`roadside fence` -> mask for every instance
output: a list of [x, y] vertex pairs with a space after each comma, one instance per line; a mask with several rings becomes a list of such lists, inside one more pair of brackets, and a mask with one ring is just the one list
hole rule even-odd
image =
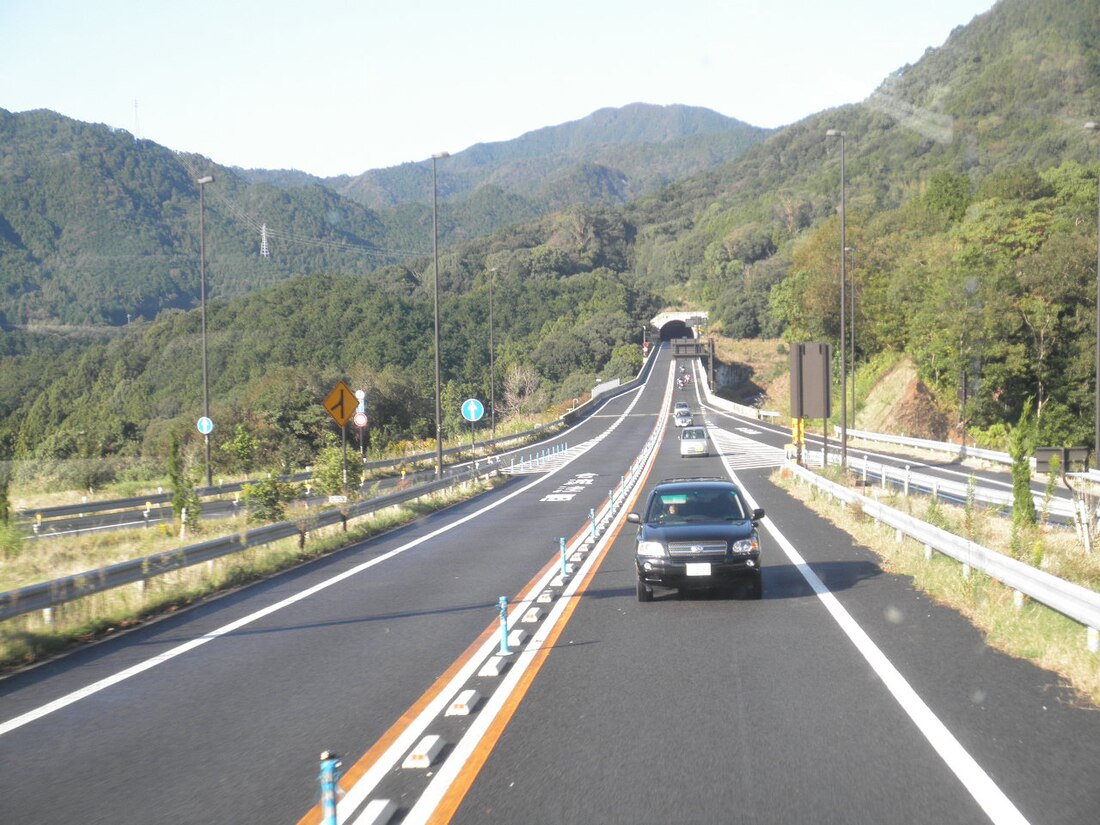
[[1021, 607], [1026, 596], [1076, 621], [1086, 627], [1086, 645], [1091, 652], [1100, 652], [1100, 593], [1066, 581], [947, 531], [921, 521], [851, 489], [831, 481], [789, 460], [783, 468], [800, 481], [815, 486], [840, 502], [859, 507], [864, 514], [895, 529], [898, 540], [906, 536], [924, 545], [926, 556], [939, 552], [961, 563], [964, 576], [969, 576], [971, 570], [979, 570], [1014, 591], [1016, 606]]

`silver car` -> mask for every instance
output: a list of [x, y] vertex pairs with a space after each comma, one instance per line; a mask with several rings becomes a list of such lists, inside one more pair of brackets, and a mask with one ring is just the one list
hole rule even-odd
[[689, 426], [684, 428], [680, 434], [680, 457], [703, 456], [709, 455], [708, 442], [705, 428], [697, 426]]

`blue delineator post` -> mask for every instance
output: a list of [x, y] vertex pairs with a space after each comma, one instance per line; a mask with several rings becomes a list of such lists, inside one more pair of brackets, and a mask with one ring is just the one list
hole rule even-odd
[[561, 575], [563, 579], [567, 576], [566, 542], [564, 536], [559, 538], [561, 565]]
[[507, 613], [508, 603], [507, 597], [501, 595], [498, 602], [501, 631], [500, 652], [501, 655], [510, 655], [511, 652], [508, 646], [508, 617]]
[[321, 753], [320, 758], [321, 762], [320, 771], [322, 818], [323, 825], [337, 825], [337, 810], [336, 789], [339, 776], [339, 769], [342, 764], [338, 755], [326, 751]]

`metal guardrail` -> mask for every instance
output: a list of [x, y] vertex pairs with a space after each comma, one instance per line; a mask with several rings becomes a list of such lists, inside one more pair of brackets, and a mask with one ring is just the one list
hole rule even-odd
[[[247, 548], [298, 535], [411, 500], [477, 477], [483, 464], [489, 472], [500, 464], [499, 460], [477, 461], [463, 471], [398, 492], [348, 506], [342, 510], [326, 510], [302, 520], [286, 521], [193, 545], [26, 587], [0, 594], [0, 621], [128, 584], [139, 582], [151, 577], [231, 554]], [[643, 383], [656, 359], [656, 347], [634, 380], [571, 411], [552, 424], [542, 425], [526, 433], [503, 436], [488, 443], [496, 443], [540, 433], [560, 423], [573, 423], [588, 415], [608, 400]], [[606, 505], [608, 510], [614, 510], [614, 494]], [[455, 452], [465, 449], [460, 447], [449, 450]], [[402, 458], [400, 462], [409, 462], [411, 458]], [[434, 453], [425, 453], [430, 459]]]
[[[911, 447], [955, 455], [961, 460], [967, 458], [975, 458], [1001, 464], [1012, 464], [1012, 458], [1008, 453], [948, 442], [942, 442], [931, 440], [854, 430], [850, 428], [847, 431], [847, 437]], [[839, 440], [840, 427], [834, 424], [834, 433]]]
[[[913, 490], [952, 502], [964, 504], [971, 492], [969, 484], [914, 472], [907, 466], [902, 468], [870, 461], [866, 455], [862, 459], [849, 457], [848, 472], [860, 477], [865, 482], [875, 479], [885, 488], [891, 484], [902, 489], [906, 495]], [[999, 490], [975, 485], [973, 492], [974, 501], [1000, 508], [1012, 508], [1014, 495], [1008, 490]], [[1033, 499], [1037, 511], [1045, 510], [1050, 514], [1071, 519], [1075, 517], [1075, 506], [1070, 500], [1054, 498], [1045, 503], [1043, 494], [1033, 493]], [[828, 457], [830, 465], [840, 465], [841, 457], [831, 452]]]
[[[659, 348], [654, 346], [635, 379], [625, 384], [607, 387], [588, 401], [567, 412], [554, 421], [523, 431], [479, 442], [477, 446], [490, 448], [511, 442], [539, 436], [556, 427], [570, 425], [586, 417], [609, 400], [640, 385], [655, 361]], [[111, 511], [144, 508], [146, 504], [161, 505], [170, 502], [172, 493], [163, 493], [22, 510], [16, 514], [17, 520], [25, 522], [36, 520]], [[364, 470], [395, 468], [401, 465], [434, 462], [436, 455], [434, 451], [363, 463]], [[255, 479], [198, 488], [194, 491], [200, 497], [212, 497], [241, 491], [245, 485], [255, 483]], [[281, 481], [294, 482], [308, 481], [312, 476], [311, 472], [306, 471], [279, 477]], [[444, 456], [460, 455], [470, 449], [467, 444], [444, 449]]]
[[[69, 516], [144, 508], [146, 504], [163, 505], [170, 501], [172, 493], [161, 493], [115, 499], [94, 501], [22, 510], [17, 513], [17, 521], [28, 522], [32, 520], [56, 518]], [[364, 462], [364, 470], [395, 468], [403, 464], [414, 464], [435, 461], [434, 451], [392, 459]], [[559, 426], [559, 420], [523, 432], [499, 437], [478, 443], [484, 448], [540, 435], [550, 428]], [[256, 483], [254, 479], [206, 487], [197, 488], [195, 492], [201, 499], [243, 491], [245, 485]], [[294, 483], [309, 481], [313, 475], [309, 470], [279, 477], [281, 481]], [[470, 448], [465, 445], [445, 449], [444, 455], [461, 454]]]
[[816, 486], [840, 501], [860, 506], [864, 513], [936, 551], [955, 559], [967, 567], [977, 569], [1008, 587], [1086, 626], [1088, 649], [1094, 652], [1100, 651], [1100, 593], [1069, 582], [939, 528], [921, 521], [823, 477], [789, 460], [784, 468], [797, 477]]
[[302, 519], [281, 522], [192, 545], [33, 585], [0, 594], [0, 621], [128, 584], [140, 582], [152, 577], [231, 554], [249, 548], [312, 531], [415, 499], [477, 477], [478, 471], [471, 468], [466, 471], [340, 509], [325, 510]]

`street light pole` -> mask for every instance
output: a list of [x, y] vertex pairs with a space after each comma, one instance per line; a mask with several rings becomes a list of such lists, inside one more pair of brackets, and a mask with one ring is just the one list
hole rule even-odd
[[[1097, 279], [1096, 322], [1094, 414], [1095, 431], [1094, 436], [1094, 466], [1100, 470], [1100, 169], [1098, 169], [1098, 215], [1097, 226], [1098, 230], [1097, 249]], [[1100, 131], [1100, 123], [1091, 121], [1084, 124], [1084, 128], [1091, 131]]]
[[434, 327], [435, 412], [436, 434], [436, 478], [441, 479], [443, 475], [442, 427], [441, 414], [441, 382], [439, 292], [437, 199], [436, 160], [450, 157], [448, 152], [440, 152], [432, 155], [432, 214], [434, 270], [433, 285]]
[[846, 229], [845, 154], [845, 142], [846, 132], [830, 128], [826, 133], [827, 137], [840, 137], [840, 163], [841, 167], [840, 188], [840, 329], [839, 341], [841, 380], [842, 391], [840, 395], [841, 407], [840, 415], [841, 425], [841, 467], [844, 472], [847, 468], [847, 423], [846, 398], [847, 383], [846, 364], [846, 319], [845, 315], [846, 293]]
[[[206, 184], [212, 183], [214, 179], [211, 174], [197, 179], [200, 193], [200, 282], [201, 328], [202, 375], [203, 391], [203, 414], [205, 418], [209, 418], [208, 364], [207, 347], [206, 292], [204, 214], [204, 189]], [[206, 480], [207, 487], [212, 487], [212, 473], [210, 459], [210, 453], [209, 432], [204, 434], [204, 449]]]
[[850, 329], [850, 360], [852, 376], [851, 397], [851, 421], [854, 429], [856, 422], [856, 366], [855, 351], [856, 329], [856, 298], [855, 247], [847, 246], [844, 251], [852, 255], [849, 315]]
[[491, 438], [495, 438], [495, 353], [494, 330], [494, 304], [493, 300], [495, 275], [497, 267], [489, 269], [490, 277], [489, 306], [490, 336], [489, 341], [490, 367], [490, 406], [491, 428]]

